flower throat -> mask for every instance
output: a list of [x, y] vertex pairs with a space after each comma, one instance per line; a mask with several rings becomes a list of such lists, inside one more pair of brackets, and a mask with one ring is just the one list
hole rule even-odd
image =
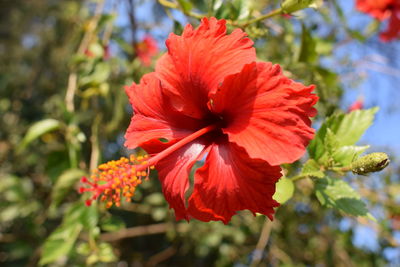
[[106, 207], [109, 208], [114, 204], [120, 206], [122, 197], [128, 202], [130, 202], [135, 192], [137, 186], [141, 184], [143, 179], [148, 179], [150, 170], [154, 169], [154, 166], [161, 160], [182, 147], [203, 135], [219, 128], [217, 124], [212, 124], [197, 131], [189, 135], [157, 154], [150, 157], [147, 155], [134, 157], [136, 156], [132, 155], [128, 158], [123, 157], [118, 160], [113, 160], [98, 166], [98, 168], [93, 171], [89, 180], [87, 177], [83, 177], [81, 181], [86, 187], [79, 187], [79, 193], [91, 192], [92, 196], [86, 201], [86, 205], [90, 206], [92, 202], [100, 198], [101, 202], [106, 202]]

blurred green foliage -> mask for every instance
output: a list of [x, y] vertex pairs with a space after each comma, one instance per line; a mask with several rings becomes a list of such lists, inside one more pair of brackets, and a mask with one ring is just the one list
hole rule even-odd
[[[343, 90], [339, 75], [322, 64], [322, 59], [332, 57], [332, 52], [338, 42], [337, 28], [344, 27], [352, 39], [365, 34], [352, 31], [332, 20], [330, 14], [337, 12], [343, 25], [347, 22], [335, 0], [327, 1], [316, 10], [302, 9], [317, 1], [304, 1], [297, 6], [295, 1], [263, 1], [183, 0], [145, 1], [131, 0], [121, 1], [37, 0], [33, 1], [5, 0], [0, 3], [0, 130], [0, 266], [115, 266], [118, 262], [126, 266], [288, 266], [383, 266], [386, 262], [382, 255], [383, 248], [399, 246], [391, 235], [395, 228], [392, 216], [400, 213], [396, 198], [400, 189], [391, 168], [380, 176], [383, 186], [379, 194], [365, 186], [365, 181], [373, 178], [352, 176], [347, 167], [369, 147], [356, 145], [361, 136], [371, 124], [377, 109], [363, 110], [345, 114], [339, 108]], [[291, 79], [314, 85], [319, 96], [317, 124], [322, 124], [315, 139], [309, 147], [309, 158], [284, 167], [286, 176], [279, 183], [275, 198], [283, 204], [278, 210], [273, 223], [243, 210], [227, 225], [217, 222], [177, 222], [163, 197], [155, 172], [138, 190], [133, 202], [108, 210], [101, 204], [86, 207], [82, 196], [78, 195], [79, 179], [100, 163], [136, 152], [124, 150], [122, 137], [131, 117], [131, 111], [123, 88], [154, 68], [141, 63], [134, 48], [142, 32], [151, 32], [169, 21], [175, 34], [182, 31], [182, 18], [194, 24], [204, 15], [227, 19], [229, 28], [242, 27], [254, 41], [259, 59], [280, 64]], [[379, 232], [380, 251], [369, 251], [356, 248], [352, 242], [353, 230], [341, 231], [338, 226], [344, 214], [351, 216], [353, 223], [371, 225]], [[149, 10], [150, 21], [138, 21], [135, 11], [145, 5]], [[375, 207], [382, 209], [384, 214], [375, 222], [371, 220], [370, 209]], [[317, 26], [324, 22], [331, 31], [324, 37], [316, 33]], [[295, 10], [300, 11], [290, 18], [280, 15]], [[128, 18], [122, 24], [118, 17]], [[314, 14], [314, 19], [307, 19], [308, 14]]]

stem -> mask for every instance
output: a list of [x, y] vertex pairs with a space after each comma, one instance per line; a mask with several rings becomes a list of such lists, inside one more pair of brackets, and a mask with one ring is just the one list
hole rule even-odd
[[347, 172], [352, 170], [352, 167], [350, 166], [346, 166], [344, 167], [334, 167], [328, 168], [331, 170], [337, 172]]
[[198, 14], [194, 13], [190, 11], [185, 11], [179, 4], [172, 2], [171, 2], [167, 0], [158, 0], [158, 1], [162, 6], [174, 9], [178, 9], [184, 13], [185, 15], [193, 17], [198, 19], [202, 19], [202, 18], [206, 17], [206, 15]]
[[92, 126], [92, 134], [90, 138], [91, 144], [92, 146], [90, 158], [90, 162], [89, 167], [90, 165], [90, 170], [93, 171], [97, 167], [99, 160], [100, 155], [99, 140], [98, 136], [99, 134], [99, 128], [101, 121], [101, 115], [97, 115]]
[[309, 175], [303, 175], [299, 174], [301, 175], [297, 175], [290, 178], [289, 179], [294, 182], [295, 181], [309, 177]]
[[260, 21], [270, 18], [274, 16], [282, 14], [283, 11], [282, 8], [279, 8], [259, 17], [253, 19], [239, 26], [244, 27], [245, 27], [249, 25], [257, 22]]
[[[133, 0], [129, 0], [127, 1], [129, 6], [128, 11], [128, 16], [130, 21], [131, 27], [130, 26], [131, 32], [132, 42], [135, 46], [137, 43], [136, 37], [137, 27], [135, 9], [135, 5]], [[134, 52], [133, 58], [136, 57], [136, 49]]]
[[[165, 233], [173, 227], [170, 223], [158, 223], [160, 224], [155, 224], [144, 226], [138, 226], [130, 228], [123, 229], [116, 232], [108, 233], [104, 233], [100, 235], [100, 240], [108, 242], [113, 242], [118, 241], [122, 239], [156, 234]], [[189, 224], [185, 223], [179, 223], [176, 228], [177, 228], [177, 232], [183, 233], [189, 231]], [[82, 236], [83, 239], [87, 239], [87, 236]]]
[[[114, 22], [114, 20], [112, 20], [108, 22], [105, 28], [104, 33], [102, 38], [102, 42], [104, 46], [106, 46], [108, 45], [112, 34]], [[117, 4], [116, 0], [113, 4], [111, 15], [116, 15]]]
[[[101, 15], [104, 5], [104, 1], [101, 1], [97, 4], [94, 16], [89, 23], [88, 29], [85, 33], [82, 39], [76, 54], [83, 54], [89, 45], [93, 37], [94, 32], [100, 19]], [[74, 103], [74, 97], [76, 92], [77, 86], [78, 76], [75, 70], [70, 73], [68, 80], [67, 90], [65, 98], [66, 107], [68, 112], [74, 112], [75, 108]]]
[[250, 267], [254, 267], [258, 265], [262, 259], [262, 253], [265, 249], [266, 245], [267, 246], [271, 231], [272, 227], [272, 223], [266, 216], [265, 220], [260, 237], [257, 244], [255, 249], [254, 252], [251, 263], [250, 262]]
[[70, 163], [71, 168], [77, 168], [78, 166], [78, 160], [77, 153], [76, 149], [75, 149], [73, 144], [70, 143], [66, 146], [68, 146], [68, 151]]
[[[348, 172], [352, 170], [352, 167], [350, 166], [347, 166], [343, 167], [330, 167], [323, 170], [329, 170], [341, 173]], [[298, 180], [310, 177], [310, 175], [308, 174], [301, 174], [288, 178], [293, 181], [293, 182]]]

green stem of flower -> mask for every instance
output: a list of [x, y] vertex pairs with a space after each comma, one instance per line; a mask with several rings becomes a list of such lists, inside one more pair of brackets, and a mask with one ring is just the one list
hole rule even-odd
[[282, 8], [278, 8], [264, 15], [258, 17], [246, 22], [246, 23], [239, 25], [242, 27], [246, 27], [251, 24], [267, 19], [277, 15], [283, 14], [283, 12]]
[[301, 175], [297, 175], [290, 178], [288, 178], [294, 182], [295, 181], [309, 177], [309, 175], [303, 175], [299, 174]]
[[[352, 170], [352, 167], [350, 166], [346, 166], [344, 167], [331, 167], [324, 169], [326, 170], [330, 170], [335, 172], [342, 173], [348, 172]], [[288, 178], [293, 181], [293, 182], [298, 180], [310, 177], [310, 175], [308, 174], [301, 174]]]
[[158, 0], [158, 1], [162, 6], [173, 9], [178, 9], [184, 13], [185, 15], [199, 19], [206, 17], [206, 15], [199, 14], [188, 11], [186, 11], [177, 3], [171, 2], [167, 0]]
[[348, 172], [352, 170], [351, 166], [347, 166], [343, 167], [332, 167], [328, 169], [336, 172], [342, 172], [340, 173]]

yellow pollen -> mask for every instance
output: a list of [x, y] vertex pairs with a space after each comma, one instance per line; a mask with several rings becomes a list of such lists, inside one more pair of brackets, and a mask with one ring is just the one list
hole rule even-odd
[[137, 186], [142, 183], [142, 179], [148, 179], [150, 170], [154, 170], [154, 166], [148, 166], [148, 161], [143, 159], [149, 158], [149, 155], [140, 156], [131, 155], [127, 158], [122, 157], [117, 160], [113, 160], [99, 165], [97, 169], [92, 172], [89, 180], [85, 178], [81, 180], [88, 187], [82, 187], [79, 192], [92, 192], [92, 197], [87, 202], [89, 206], [92, 201], [98, 199], [101, 201], [106, 203], [106, 207], [110, 208], [114, 203], [117, 207], [121, 205], [121, 199], [124, 198], [128, 203], [132, 200]]

